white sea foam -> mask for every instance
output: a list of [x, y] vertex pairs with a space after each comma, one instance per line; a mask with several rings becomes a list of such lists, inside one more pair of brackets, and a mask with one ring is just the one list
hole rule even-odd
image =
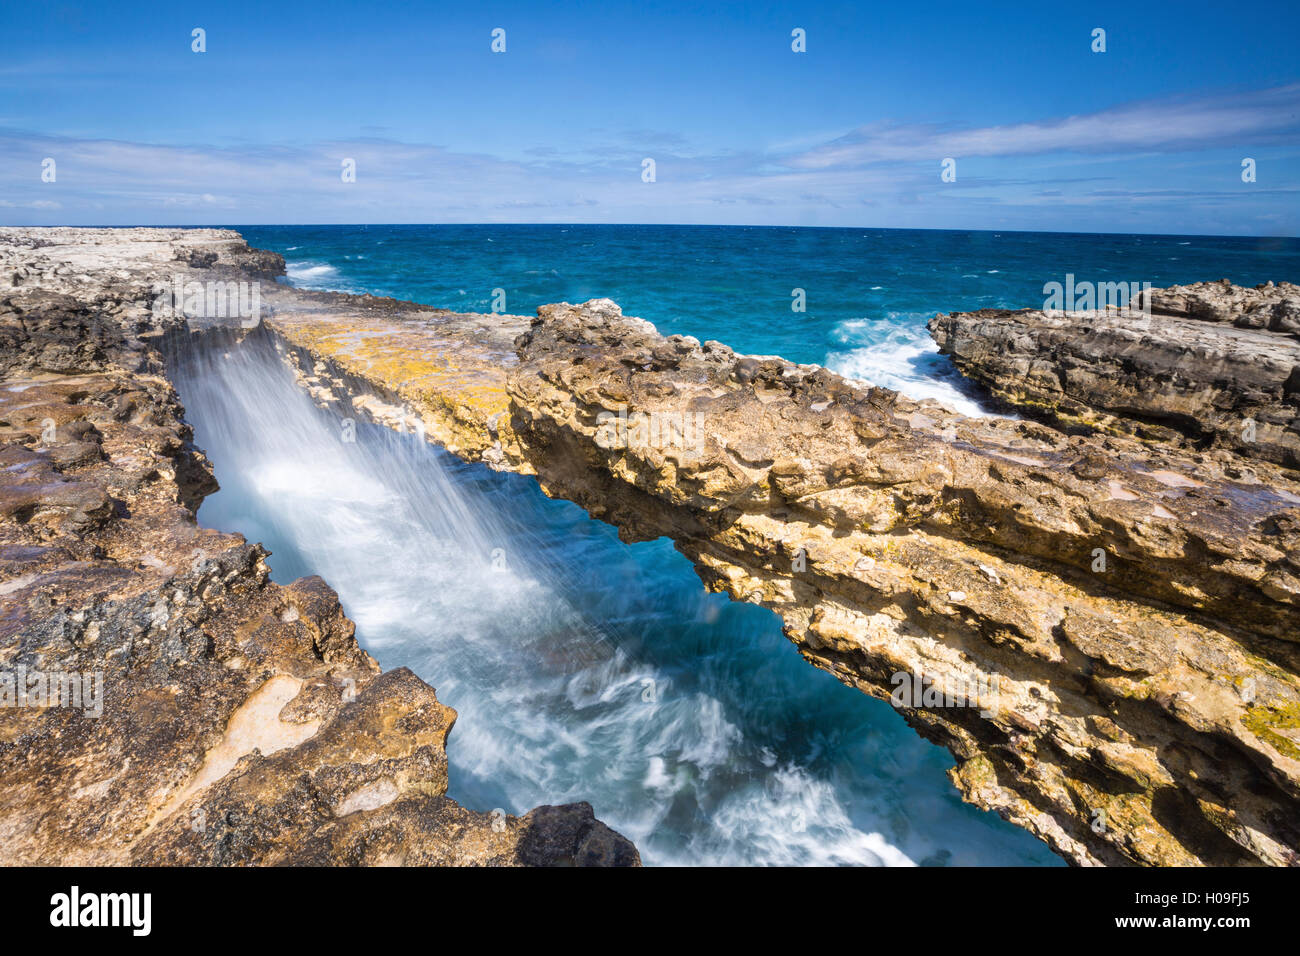
[[992, 413], [991, 406], [981, 401], [976, 390], [962, 378], [949, 359], [942, 355], [924, 327], [929, 314], [891, 312], [881, 319], [855, 319], [838, 324], [833, 335], [848, 348], [828, 353], [824, 364], [833, 371], [869, 384], [890, 388], [916, 399], [934, 399], [965, 415], [986, 415]]
[[312, 261], [286, 262], [286, 274], [294, 285], [304, 288], [318, 289], [337, 288], [338, 270], [333, 265]]

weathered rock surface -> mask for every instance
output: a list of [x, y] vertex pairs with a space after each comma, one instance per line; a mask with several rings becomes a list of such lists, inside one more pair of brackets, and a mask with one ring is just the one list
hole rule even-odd
[[[536, 476], [548, 493], [575, 500], [633, 540], [669, 535], [710, 587], [775, 609], [803, 657], [866, 693], [888, 699], [904, 674], [918, 674], [940, 697], [899, 701], [909, 724], [956, 755], [953, 779], [966, 798], [1032, 830], [1072, 862], [1109, 864], [1300, 863], [1300, 488], [1292, 474], [1266, 460], [1246, 459], [1226, 448], [1145, 442], [1122, 434], [1068, 434], [1035, 422], [972, 418], [773, 357], [737, 355], [724, 345], [663, 336], [606, 300], [543, 307], [537, 318], [457, 316], [391, 300], [304, 293], [272, 286], [264, 326], [319, 403], [395, 425], [420, 417], [429, 435], [464, 457]], [[311, 767], [353, 731], [322, 716], [321, 742], [301, 759]], [[366, 805], [390, 792], [377, 783], [360, 794], [320, 788], [325, 804]], [[79, 521], [96, 521], [95, 500], [69, 496], [64, 508]], [[171, 846], [172, 831], [156, 826], [141, 845]], [[258, 764], [267, 788], [280, 794], [279, 770]]]
[[[1286, 282], [1242, 289], [1224, 280], [1150, 291], [1134, 311], [1061, 312], [992, 310], [937, 315], [929, 324], [936, 342], [964, 374], [983, 385], [1005, 405], [1059, 426], [1077, 426], [1194, 448], [1220, 448], [1300, 470], [1300, 287]], [[1149, 305], [1149, 315], [1137, 310]]]
[[[354, 339], [338, 350], [281, 311], [271, 323], [318, 401], [392, 424], [425, 412], [428, 431], [451, 428], [464, 455], [537, 476], [548, 493], [574, 500], [633, 540], [669, 535], [711, 588], [776, 609], [805, 659], [869, 694], [890, 697], [900, 673], [916, 673], [957, 699], [971, 688], [996, 687], [995, 706], [904, 706], [906, 720], [959, 758], [952, 778], [968, 799], [1032, 830], [1070, 860], [1082, 863], [1297, 863], [1300, 782], [1300, 646], [1300, 489], [1282, 469], [1220, 451], [1194, 454], [1114, 436], [1071, 436], [1032, 422], [963, 418], [940, 406], [849, 383], [826, 370], [661, 335], [607, 301], [543, 307], [509, 361], [475, 364], [482, 343], [432, 321], [417, 330], [396, 312], [378, 321], [393, 327], [375, 353]], [[478, 376], [472, 405], [427, 401], [425, 372], [447, 361]], [[621, 409], [660, 424], [660, 440], [609, 442], [610, 415]]]
[[[634, 846], [596, 820], [588, 804], [538, 808], [521, 817], [467, 811], [448, 799], [445, 743], [456, 717], [425, 683], [404, 668], [385, 673], [359, 645], [333, 591], [317, 577], [282, 586], [270, 581], [260, 545], [197, 526], [193, 509], [216, 486], [167, 379], [156, 344], [175, 316], [158, 316], [150, 284], [180, 263], [210, 276], [266, 277], [284, 269], [277, 255], [249, 250], [235, 233], [210, 230], [0, 230], [0, 263], [11, 284], [0, 299], [0, 682], [0, 834], [0, 862], [8, 864], [279, 864], [624, 865], [640, 863]], [[56, 680], [62, 706], [16, 706], [18, 690], [41, 692]]]
[[[1188, 460], [1118, 439], [1071, 438], [1033, 423], [961, 418], [934, 405], [851, 384], [824, 369], [735, 353], [720, 344], [665, 338], [606, 301], [579, 307], [547, 305], [519, 344], [520, 365], [506, 377], [514, 437], [545, 488], [615, 523], [630, 540], [669, 534], [710, 586], [775, 609], [805, 658], [869, 694], [889, 696], [897, 674], [918, 671], [941, 689], [997, 687], [993, 706], [904, 706], [908, 722], [958, 756], [955, 780], [970, 799], [1008, 815], [1080, 863], [1297, 862], [1300, 749], [1290, 722], [1300, 701], [1300, 490], [1267, 465], [1248, 474], [1229, 459]], [[665, 421], [684, 412], [702, 416], [699, 446], [688, 451], [662, 443], [603, 448], [599, 414], [622, 405]]]

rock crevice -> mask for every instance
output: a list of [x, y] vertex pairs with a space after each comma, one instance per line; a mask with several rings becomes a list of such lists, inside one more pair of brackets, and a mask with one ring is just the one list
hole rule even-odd
[[[535, 476], [547, 493], [575, 501], [630, 541], [669, 536], [709, 587], [773, 609], [803, 658], [863, 692], [890, 701], [917, 731], [954, 753], [953, 781], [967, 799], [1033, 831], [1067, 859], [1080, 864], [1297, 864], [1300, 850], [1300, 491], [1280, 417], [1288, 392], [1274, 368], [1252, 386], [1243, 362], [1225, 362], [1220, 394], [1234, 411], [1197, 436], [1070, 393], [1046, 422], [964, 417], [944, 407], [773, 357], [740, 355], [720, 343], [664, 336], [607, 300], [544, 306], [536, 317], [459, 315], [392, 300], [302, 292], [276, 285], [262, 289], [268, 313], [250, 334], [269, 337], [317, 403], [400, 428], [419, 421], [428, 437], [470, 460]], [[425, 783], [440, 780], [435, 751], [420, 748], [351, 768], [345, 787], [327, 770], [348, 722], [303, 702], [293, 713], [319, 729], [295, 748], [246, 756], [210, 790], [258, 824], [257, 805], [327, 826], [314, 852], [347, 855], [356, 841], [396, 848], [361, 827], [369, 817], [399, 827], [414, 803], [438, 816]], [[249, 695], [266, 682], [244, 648], [251, 637], [291, 627], [317, 668], [291, 671], [305, 692], [336, 669], [364, 670], [340, 639], [310, 634], [311, 601], [302, 599], [294, 622], [274, 585], [260, 584], [263, 616], [236, 629], [242, 644], [209, 627], [215, 645], [249, 663], [223, 671]], [[76, 529], [109, 529], [117, 522], [107, 498], [54, 472], [43, 454], [28, 466], [37, 490], [12, 479], [5, 491], [15, 523], [62, 521]], [[1164, 314], [1162, 321], [1274, 336], [1250, 347], [1277, 360], [1286, 317], [1246, 296], [1269, 315], [1265, 326]], [[573, 809], [554, 832], [570, 857], [618, 860], [617, 843], [590, 840], [588, 817]], [[1014, 330], [1036, 383], [1081, 380], [1065, 363], [1040, 362], [1051, 332], [1029, 332]], [[1228, 423], [1238, 411], [1254, 413], [1271, 450], [1251, 455], [1230, 443]], [[173, 768], [160, 801], [191, 780], [222, 735], [211, 732]], [[1160, 414], [1196, 418], [1195, 389], [1171, 375]], [[938, 318], [936, 334], [965, 370], [956, 340], [980, 341], [982, 325]], [[179, 810], [148, 835], [149, 852], [174, 854]], [[284, 764], [298, 750], [311, 801], [293, 803]], [[1159, 342], [1138, 338], [1116, 363], [1158, 363]], [[192, 274], [241, 274], [235, 251], [231, 260], [189, 260]], [[124, 576], [136, 583], [142, 614], [156, 613], [158, 578]], [[263, 837], [263, 859], [295, 859], [299, 851]], [[554, 843], [540, 833], [514, 843], [517, 859]], [[401, 678], [388, 675], [395, 707], [410, 706]], [[41, 248], [44, 262], [76, 261], [76, 251]], [[240, 861], [248, 851], [233, 834], [220, 851]], [[255, 547], [239, 541], [242, 565], [257, 569]], [[235, 785], [244, 780], [269, 794], [255, 802]], [[1122, 339], [1122, 328], [1107, 326], [1096, 342]], [[67, 364], [71, 340], [47, 361]], [[187, 435], [154, 438], [184, 449]], [[135, 554], [110, 540], [103, 553]], [[191, 233], [167, 241], [202, 245]], [[158, 401], [174, 401], [158, 378]], [[441, 859], [462, 852], [444, 842]], [[95, 452], [69, 447], [72, 460]], [[1006, 377], [990, 363], [990, 383]], [[94, 297], [82, 288], [76, 309]]]
[[587, 803], [538, 808], [522, 816], [469, 811], [447, 798], [446, 740], [457, 715], [406, 669], [384, 672], [360, 646], [332, 588], [313, 576], [283, 586], [270, 581], [262, 546], [196, 525], [195, 508], [216, 486], [209, 465], [194, 445], [158, 346], [166, 335], [182, 335], [189, 322], [157, 307], [153, 289], [182, 267], [192, 276], [257, 281], [284, 271], [279, 256], [249, 249], [236, 233], [211, 230], [53, 230], [0, 230], [0, 263], [12, 286], [0, 292], [0, 783], [0, 862], [7, 864], [230, 864], [636, 865], [640, 859], [631, 843], [598, 821]]

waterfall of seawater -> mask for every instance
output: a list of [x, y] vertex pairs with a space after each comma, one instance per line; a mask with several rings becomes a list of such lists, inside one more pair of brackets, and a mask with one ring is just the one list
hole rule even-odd
[[179, 342], [169, 364], [199, 445], [211, 458], [222, 489], [202, 504], [200, 522], [265, 543], [276, 581], [316, 573], [337, 590], [362, 644], [386, 667], [408, 665], [461, 715], [449, 739], [450, 796], [472, 809], [523, 812], [538, 804], [588, 800], [600, 818], [635, 841], [646, 863], [753, 864], [1059, 863], [1039, 841], [995, 817], [963, 804], [944, 774], [952, 758], [916, 736], [887, 703], [870, 699], [801, 661], [770, 612], [704, 592], [688, 563], [666, 540], [628, 546], [574, 504], [548, 500], [531, 480], [465, 464], [413, 435], [356, 422], [355, 442], [345, 442], [342, 420], [312, 403], [267, 338], [255, 337], [241, 344]]

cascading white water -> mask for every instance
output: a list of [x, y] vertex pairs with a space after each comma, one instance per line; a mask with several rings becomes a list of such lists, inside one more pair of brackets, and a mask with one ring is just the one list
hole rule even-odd
[[599, 817], [634, 840], [647, 863], [746, 864], [1053, 863], [1057, 858], [1027, 834], [962, 803], [942, 772], [952, 763], [945, 751], [921, 741], [886, 704], [866, 697], [805, 664], [782, 636], [772, 613], [704, 592], [688, 563], [664, 541], [628, 546], [573, 504], [547, 500], [533, 481], [462, 463], [417, 437], [358, 422], [352, 444], [338, 416], [314, 406], [266, 337], [256, 336], [239, 345], [181, 343], [168, 361], [199, 445], [207, 451], [223, 489], [201, 506], [200, 522], [265, 543], [276, 581], [316, 572], [337, 590], [362, 644], [387, 668], [404, 664], [436, 687], [439, 698], [461, 714], [449, 742], [451, 797], [474, 809], [522, 812], [538, 804], [588, 800]]

